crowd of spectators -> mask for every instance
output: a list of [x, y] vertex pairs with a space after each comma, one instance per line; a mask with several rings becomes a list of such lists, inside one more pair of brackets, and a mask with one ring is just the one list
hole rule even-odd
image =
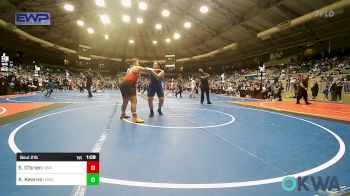
[[[348, 92], [349, 88], [344, 88], [344, 86], [349, 86], [350, 66], [350, 55], [346, 56], [320, 59], [314, 59], [298, 63], [281, 65], [270, 68], [266, 68], [266, 74], [261, 78], [258, 69], [249, 69], [238, 71], [232, 73], [212, 74], [209, 80], [212, 93], [222, 94], [230, 96], [234, 96], [276, 100], [282, 101], [283, 94], [287, 93], [289, 98], [296, 98], [299, 84], [303, 76], [310, 77], [309, 84], [312, 97], [315, 100], [319, 93], [323, 93], [323, 100], [337, 101], [341, 101], [343, 91]], [[195, 79], [197, 90], [199, 85], [199, 78], [197, 74], [185, 73], [179, 76], [168, 76], [164, 84], [164, 89], [175, 92], [181, 89], [190, 91], [191, 87], [191, 81]], [[138, 86], [140, 92], [144, 91], [147, 87], [147, 79], [143, 79]], [[244, 75], [255, 75], [255, 77], [248, 79]]]
[[[343, 91], [348, 92], [349, 88], [350, 64], [350, 54], [343, 56], [334, 56], [330, 58], [312, 59], [298, 63], [278, 65], [266, 68], [265, 73], [261, 76], [257, 65], [253, 66], [248, 66], [244, 69], [239, 69], [235, 71], [225, 72], [221, 74], [211, 74], [209, 81], [210, 88], [212, 93], [222, 94], [230, 96], [234, 96], [266, 99], [275, 99], [282, 100], [283, 94], [287, 93], [291, 99], [297, 97], [297, 90], [302, 77], [306, 75], [310, 78], [309, 84], [313, 99], [316, 99], [319, 93], [323, 93], [323, 99], [334, 101], [341, 100]], [[0, 95], [23, 93], [27, 93], [35, 91], [42, 91], [48, 88], [49, 81], [51, 81], [50, 86], [54, 85], [54, 88], [60, 90], [68, 90], [79, 89], [82, 93], [85, 88], [86, 80], [84, 73], [52, 68], [41, 66], [39, 71], [35, 66], [16, 66], [12, 73], [1, 72], [0, 77]], [[166, 74], [166, 78], [163, 83], [164, 89], [175, 95], [180, 94], [184, 91], [191, 91], [193, 84], [196, 88], [198, 94], [200, 82], [198, 73], [183, 73], [181, 74]], [[122, 78], [122, 75], [116, 77], [111, 75], [102, 76], [99, 72], [95, 71], [92, 88], [92, 92], [117, 89], [119, 85], [118, 78]], [[143, 75], [138, 82], [137, 87], [138, 92], [143, 93], [147, 90], [148, 82], [148, 77]], [[245, 77], [249, 75], [254, 77]]]
[[[53, 81], [54, 88], [58, 90], [68, 90], [79, 89], [82, 93], [85, 88], [86, 79], [81, 72], [70, 72], [66, 70], [46, 68], [42, 65], [38, 71], [34, 66], [16, 66], [14, 70], [10, 72], [0, 72], [0, 95], [15, 94], [21, 94], [28, 93], [36, 91], [42, 91], [46, 89], [50, 80]], [[118, 87], [115, 77], [111, 76], [103, 76], [99, 73], [96, 72], [93, 83], [93, 91], [100, 91], [114, 89]]]

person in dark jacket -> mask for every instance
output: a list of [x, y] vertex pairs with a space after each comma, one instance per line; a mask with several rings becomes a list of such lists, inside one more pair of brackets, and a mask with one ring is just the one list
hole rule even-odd
[[302, 97], [307, 105], [312, 104], [308, 102], [308, 96], [307, 92], [308, 84], [309, 79], [308, 76], [304, 76], [301, 80], [300, 84], [299, 82], [298, 91], [297, 100], [297, 104], [300, 104], [300, 100]]
[[55, 84], [52, 78], [51, 77], [48, 81], [46, 88], [47, 88], [47, 94], [46, 92], [45, 97], [50, 97], [52, 93], [55, 86]]
[[280, 83], [278, 84], [277, 85], [276, 97], [278, 98], [278, 101], [282, 101], [282, 94], [284, 89], [282, 83]]
[[91, 69], [89, 69], [86, 76], [84, 76], [81, 72], [82, 78], [83, 76], [86, 80], [86, 85], [85, 85], [88, 92], [88, 98], [92, 98], [93, 96], [91, 90], [91, 88], [93, 84], [93, 75], [91, 71]]
[[330, 88], [331, 96], [331, 101], [336, 101], [336, 93], [337, 85], [335, 81], [334, 81], [331, 86]]
[[207, 100], [207, 104], [213, 104], [210, 102], [209, 93], [210, 93], [209, 80], [208, 82], [210, 75], [207, 73], [203, 73], [205, 72], [201, 69], [198, 70], [200, 74], [200, 80], [201, 84], [200, 82], [201, 96], [201, 104], [203, 104], [204, 100], [204, 94], [206, 94]]
[[312, 99], [315, 100], [316, 100], [317, 95], [319, 90], [319, 87], [317, 81], [316, 81], [311, 89], [312, 93]]
[[180, 95], [180, 98], [182, 98], [183, 88], [182, 79], [179, 79], [177, 83], [177, 89], [176, 90], [175, 97], [177, 97], [177, 95]]
[[342, 94], [343, 84], [340, 79], [339, 81], [338, 79], [336, 89], [336, 100], [339, 96], [339, 100], [341, 101]]
[[93, 97], [92, 93], [91, 92], [91, 88], [93, 84], [92, 79], [93, 81], [93, 75], [91, 71], [89, 70], [87, 75], [86, 78], [87, 82], [86, 80], [86, 87], [88, 92], [88, 96], [89, 98]]

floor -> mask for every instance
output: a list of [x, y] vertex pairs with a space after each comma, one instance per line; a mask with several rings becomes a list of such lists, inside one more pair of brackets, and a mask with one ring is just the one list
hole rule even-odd
[[[347, 151], [350, 140], [349, 123], [300, 115], [249, 107], [241, 105], [233, 105], [229, 102], [244, 104], [271, 104], [254, 100], [211, 95], [213, 105], [200, 104], [198, 98], [190, 99], [186, 92], [182, 99], [168, 95], [163, 110], [164, 116], [156, 115], [149, 119], [147, 102], [140, 96], [138, 100], [138, 115], [145, 120], [145, 124], [134, 124], [127, 120], [119, 120], [121, 100], [120, 92], [114, 91], [96, 93], [92, 99], [86, 98], [86, 94], [68, 92], [54, 92], [52, 98], [46, 98], [40, 93], [29, 96], [0, 97], [0, 107], [6, 107], [10, 104], [47, 103], [70, 103], [62, 107], [8, 124], [0, 127], [0, 195], [140, 195], [144, 196], [185, 195], [211, 196], [216, 195], [329, 195], [330, 191], [314, 191], [311, 182], [307, 181], [310, 190], [287, 192], [281, 188], [281, 182], [285, 176], [320, 176], [324, 178], [335, 175], [341, 186], [341, 192], [350, 191], [350, 156]], [[90, 152], [100, 152], [101, 184], [97, 186], [15, 186], [15, 152]], [[316, 111], [329, 110], [317, 104], [309, 105]], [[348, 110], [332, 108], [337, 111], [347, 113]]]
[[297, 113], [297, 114], [310, 116], [335, 120], [347, 122], [350, 123], [350, 104], [343, 104], [328, 102], [313, 102], [309, 105], [305, 105], [302, 100], [300, 105], [293, 101], [285, 101], [281, 102], [277, 101], [262, 101], [260, 102], [234, 102], [236, 104], [258, 108], [290, 113]]

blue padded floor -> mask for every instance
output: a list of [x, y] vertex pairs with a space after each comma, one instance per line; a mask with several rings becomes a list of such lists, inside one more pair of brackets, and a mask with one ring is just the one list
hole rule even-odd
[[[120, 92], [110, 91], [103, 93], [98, 93], [91, 99], [86, 98], [86, 94], [75, 92], [54, 92], [52, 99], [44, 98], [40, 93], [34, 96], [1, 99], [0, 102], [45, 102], [50, 101], [72, 103], [66, 106], [4, 126], [0, 128], [0, 149], [2, 157], [0, 163], [0, 195], [76, 195], [77, 186], [15, 186], [15, 155], [13, 151], [16, 147], [24, 152], [90, 152], [103, 133], [106, 137], [100, 149], [100, 170], [101, 182], [99, 186], [89, 186], [82, 191], [83, 195], [126, 195], [135, 196], [192, 195], [197, 196], [230, 195], [329, 195], [327, 191], [315, 191], [310, 180], [306, 181], [310, 190], [287, 192], [281, 188], [281, 177], [297, 174], [326, 178], [328, 176], [336, 176], [344, 193], [350, 186], [350, 156], [347, 151], [350, 139], [349, 124], [314, 118], [289, 115], [227, 104], [226, 101], [241, 101], [241, 99], [212, 95], [213, 105], [200, 104], [198, 97], [190, 100], [186, 92], [182, 99], [167, 95], [163, 110], [164, 116], [155, 115], [152, 119], [148, 117], [149, 110], [145, 99], [138, 97], [138, 115], [145, 120], [145, 124], [134, 124], [129, 121], [119, 119], [121, 100]], [[37, 119], [18, 130], [15, 136], [15, 147], [8, 143], [9, 136], [18, 126], [33, 119]]]

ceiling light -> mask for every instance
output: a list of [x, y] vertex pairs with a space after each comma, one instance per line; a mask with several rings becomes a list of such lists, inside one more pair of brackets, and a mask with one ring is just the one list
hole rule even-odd
[[105, 7], [106, 5], [104, 0], [95, 0], [96, 5], [100, 7]]
[[131, 0], [121, 0], [121, 2], [122, 6], [127, 7], [131, 7]]
[[134, 44], [134, 40], [129, 40], [129, 44]]
[[170, 38], [166, 38], [165, 41], [166, 43], [170, 43], [171, 41], [171, 39]]
[[200, 8], [200, 12], [203, 13], [207, 13], [209, 9], [208, 6], [201, 6]]
[[146, 2], [142, 1], [138, 3], [138, 6], [140, 10], [146, 10], [148, 7]]
[[155, 40], [154, 39], [152, 43], [155, 45], [157, 44], [157, 41]]
[[122, 18], [123, 22], [127, 22], [125, 23], [130, 22], [130, 16], [126, 15], [123, 15]]
[[110, 19], [108, 15], [100, 15], [100, 20], [101, 20], [103, 24], [109, 24], [110, 23]]
[[109, 38], [109, 37], [106, 33], [104, 36], [105, 40], [108, 40]]
[[78, 20], [77, 22], [78, 26], [84, 26], [84, 22], [82, 20]]
[[170, 13], [169, 10], [166, 9], [162, 11], [162, 16], [167, 17], [171, 14]]
[[156, 24], [155, 27], [158, 31], [159, 30], [162, 28], [162, 25], [160, 24]]
[[74, 6], [70, 4], [65, 4], [64, 7], [65, 10], [70, 11], [74, 11]]
[[191, 28], [191, 23], [189, 22], [185, 22], [184, 25], [184, 27], [188, 29]]
[[93, 32], [94, 34], [94, 29], [90, 27], [87, 29], [88, 33], [92, 34]]
[[143, 22], [143, 18], [139, 17], [136, 19], [136, 21], [138, 24], [142, 24]]
[[173, 37], [174, 39], [178, 39], [182, 36], [180, 34], [176, 32], [177, 33], [174, 33]]

